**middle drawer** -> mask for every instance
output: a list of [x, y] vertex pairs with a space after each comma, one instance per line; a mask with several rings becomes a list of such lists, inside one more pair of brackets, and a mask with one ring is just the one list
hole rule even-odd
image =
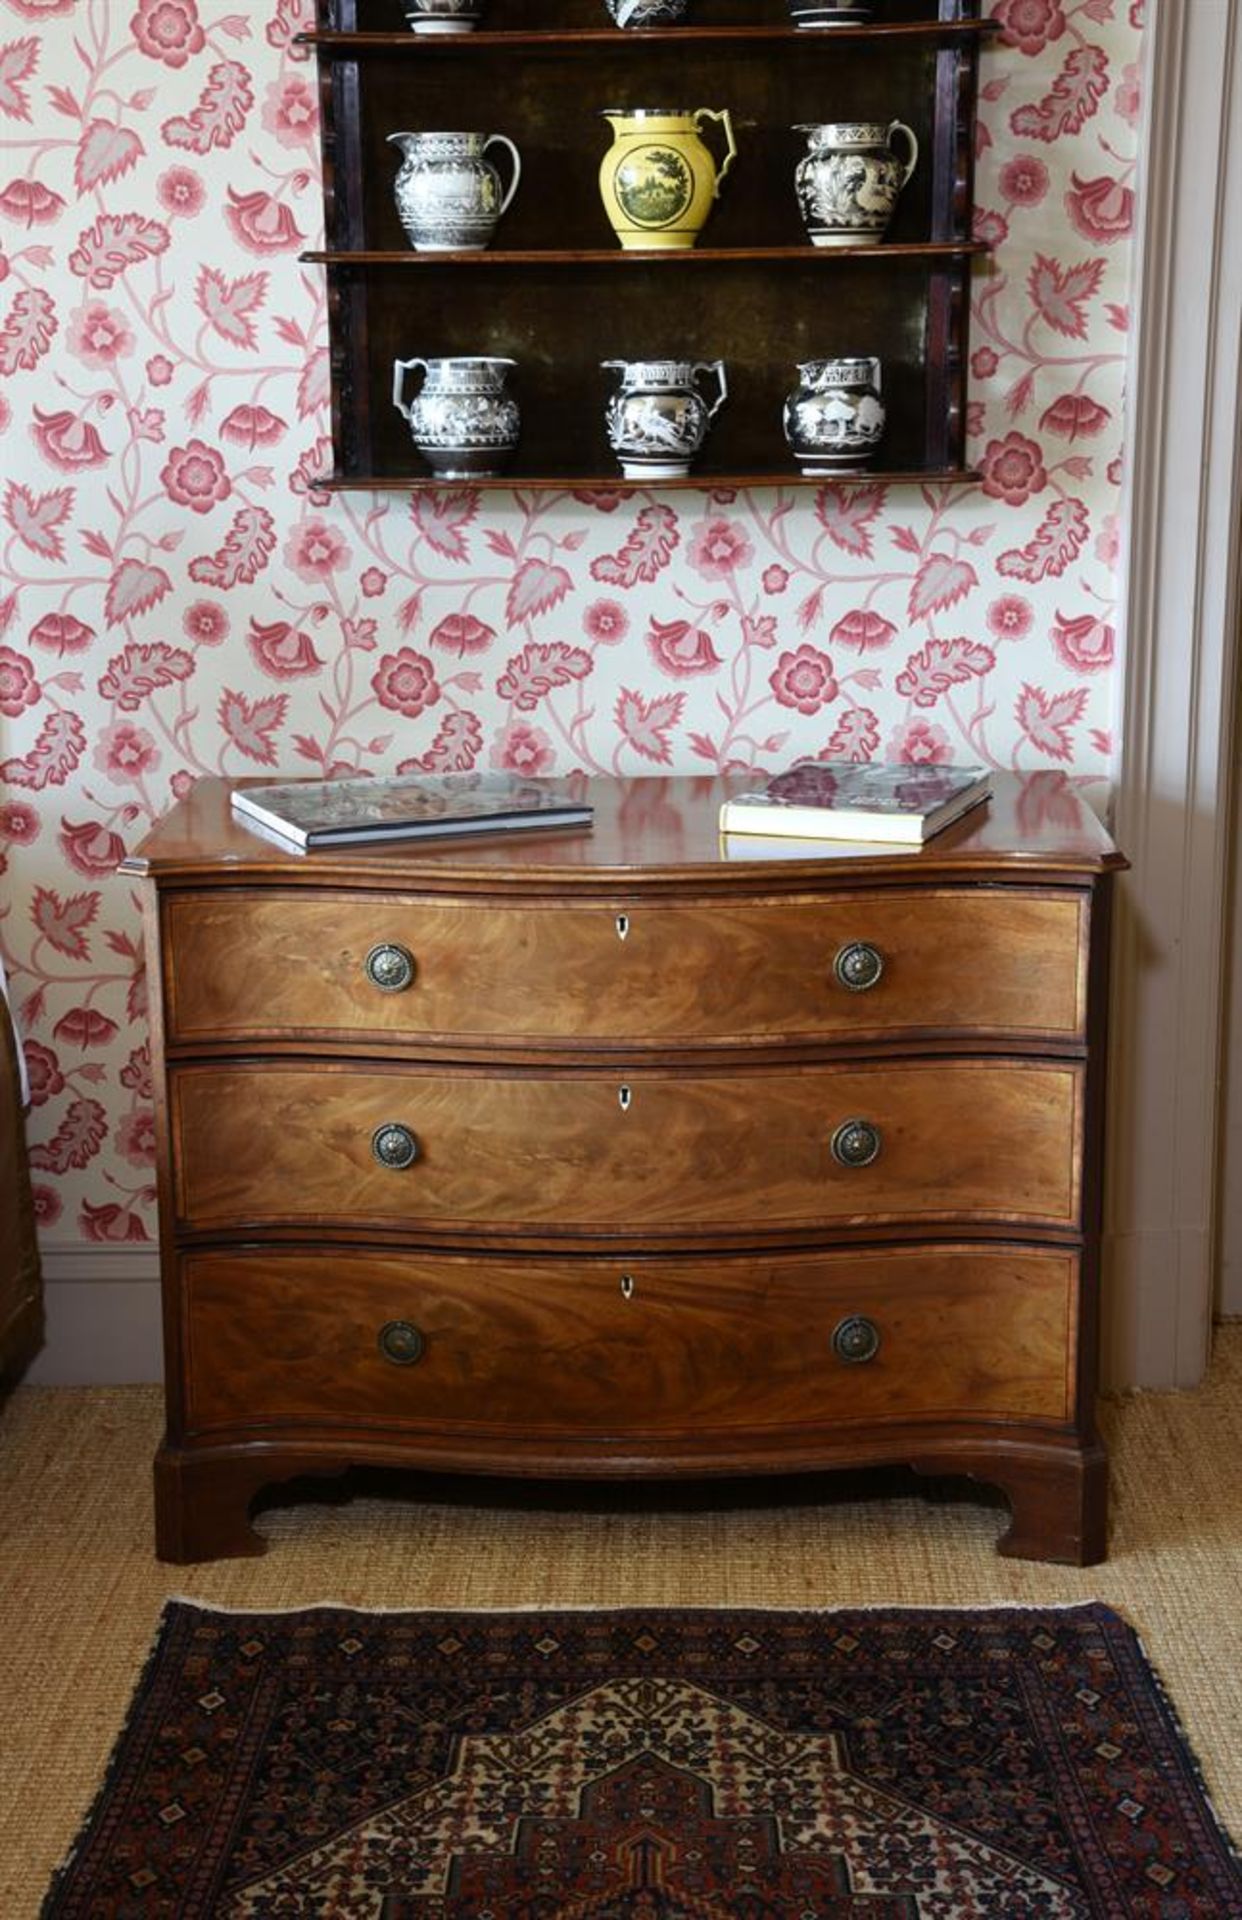
[[934, 1060], [699, 1075], [641, 1069], [627, 1080], [612, 1072], [457, 1071], [258, 1062], [174, 1070], [170, 1106], [178, 1219], [192, 1232], [288, 1225], [517, 1232], [747, 1231], [757, 1233], [876, 1221], [996, 1221], [1072, 1229], [1079, 1219], [1081, 1068], [1060, 1062]]

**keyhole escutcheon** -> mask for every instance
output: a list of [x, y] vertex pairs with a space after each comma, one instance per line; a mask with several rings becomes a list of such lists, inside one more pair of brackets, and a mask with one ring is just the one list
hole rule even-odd
[[626, 1274], [621, 1277], [620, 1288], [623, 1298], [627, 1301], [632, 1299], [635, 1288], [635, 1283], [632, 1275]]
[[628, 1085], [622, 1085], [619, 1089], [618, 1094], [619, 1104], [622, 1112], [628, 1112], [632, 1101], [632, 1091]]
[[624, 913], [618, 913], [615, 918], [615, 925], [618, 938], [623, 942], [627, 939], [630, 928], [629, 916]]

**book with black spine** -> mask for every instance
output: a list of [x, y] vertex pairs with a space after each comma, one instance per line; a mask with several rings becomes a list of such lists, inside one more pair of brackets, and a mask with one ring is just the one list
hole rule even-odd
[[909, 846], [921, 844], [989, 796], [990, 773], [980, 766], [804, 761], [784, 771], [755, 791], [734, 795], [721, 806], [719, 826], [724, 835], [763, 835]]
[[234, 788], [230, 805], [240, 821], [299, 849], [413, 839], [438, 839], [470, 834], [591, 826], [594, 809], [573, 795], [565, 782], [539, 781], [502, 773], [359, 776]]

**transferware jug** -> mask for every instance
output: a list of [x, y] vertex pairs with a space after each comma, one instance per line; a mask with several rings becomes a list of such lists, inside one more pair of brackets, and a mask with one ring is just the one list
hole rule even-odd
[[[400, 147], [403, 157], [394, 185], [397, 211], [414, 250], [426, 252], [484, 250], [490, 243], [498, 222], [511, 203], [522, 173], [518, 150], [505, 135], [473, 132], [394, 132], [386, 138]], [[498, 169], [486, 154], [492, 146], [505, 147], [512, 161], [512, 180], [504, 191]]]
[[[724, 364], [668, 360], [627, 362], [615, 360], [601, 363], [604, 369], [621, 374], [621, 388], [609, 401], [605, 418], [609, 440], [626, 478], [668, 479], [686, 476], [706, 437], [710, 426], [728, 395]], [[700, 374], [714, 376], [719, 392], [710, 407], [697, 390], [696, 379]]]
[[686, 15], [688, 0], [606, 0], [607, 8], [617, 25], [622, 28], [645, 29], [679, 24]]
[[[511, 359], [483, 356], [428, 358], [415, 357], [393, 362], [393, 403], [409, 423], [413, 444], [438, 477], [448, 480], [495, 477], [516, 448], [520, 429], [519, 406], [506, 389], [508, 374], [515, 364]], [[424, 383], [411, 404], [404, 400], [406, 376], [412, 369], [423, 369]]]
[[882, 362], [870, 355], [812, 361], [798, 365], [799, 385], [785, 400], [784, 432], [801, 470], [808, 475], [830, 474], [863, 466], [880, 445], [886, 423], [886, 410], [881, 397]]
[[[800, 209], [812, 243], [818, 247], [841, 247], [879, 243], [893, 216], [899, 196], [916, 168], [920, 148], [912, 130], [897, 119], [889, 123], [832, 123], [803, 125], [794, 129], [807, 137], [807, 151], [796, 167], [795, 183]], [[895, 149], [898, 140], [907, 148], [903, 159]]]
[[[607, 214], [623, 249], [685, 250], [693, 247], [738, 152], [729, 110], [647, 108], [607, 111], [603, 115], [613, 129], [613, 144], [604, 157], [600, 172], [600, 189]], [[727, 151], [719, 168], [699, 132], [700, 123], [709, 120], [720, 124]]]

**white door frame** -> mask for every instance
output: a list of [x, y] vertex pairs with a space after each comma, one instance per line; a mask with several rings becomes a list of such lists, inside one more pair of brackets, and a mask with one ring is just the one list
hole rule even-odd
[[1113, 1385], [1192, 1385], [1201, 1377], [1209, 1351], [1214, 1293], [1229, 857], [1242, 465], [1242, 27], [1234, 0], [1149, 0], [1146, 64], [1148, 95], [1129, 387], [1130, 445], [1124, 672], [1114, 826], [1133, 868], [1121, 883], [1114, 955], [1104, 1263], [1103, 1374]]

